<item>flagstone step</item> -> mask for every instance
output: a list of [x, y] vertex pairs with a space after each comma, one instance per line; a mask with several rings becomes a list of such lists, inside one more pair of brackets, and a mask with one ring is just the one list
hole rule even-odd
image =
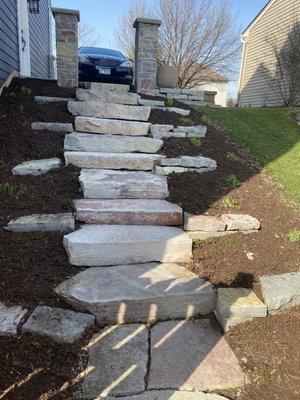
[[103, 102], [89, 101], [72, 101], [68, 103], [68, 109], [73, 115], [80, 116], [114, 119], [119, 119], [141, 121], [148, 121], [150, 115], [151, 109], [150, 107], [138, 106], [126, 105]]
[[65, 136], [64, 145], [64, 150], [93, 152], [110, 153], [128, 153], [132, 152], [149, 153], [155, 153], [159, 151], [163, 145], [163, 141], [158, 139], [137, 136], [137, 137], [109, 135], [101, 135], [77, 132], [74, 132]]
[[85, 198], [96, 199], [166, 199], [169, 195], [167, 181], [166, 177], [140, 171], [120, 171], [91, 169], [85, 169], [81, 171], [79, 179]]
[[103, 134], [117, 135], [134, 136], [148, 136], [151, 124], [147, 122], [142, 122], [108, 119], [104, 118], [100, 118], [82, 117], [79, 116], [75, 118], [75, 127], [76, 131], [81, 132]]
[[130, 88], [130, 86], [129, 85], [121, 84], [110, 83], [94, 82], [80, 82], [80, 86], [81, 86], [88, 89], [97, 90], [113, 91], [120, 92], [129, 92]]
[[154, 225], [177, 226], [182, 225], [183, 215], [181, 207], [163, 200], [147, 199], [129, 199], [107, 200], [99, 200], [82, 199], [78, 200], [75, 200], [74, 204], [76, 212], [76, 220], [91, 224], [109, 224], [144, 225]]
[[60, 159], [58, 158], [53, 158], [49, 159], [45, 159], [25, 161], [19, 164], [12, 169], [12, 170], [13, 175], [23, 175], [21, 176], [31, 175], [36, 176], [41, 175], [47, 172], [58, 168], [61, 167], [62, 163]]
[[65, 281], [56, 288], [56, 293], [76, 308], [90, 312], [95, 316], [99, 325], [103, 326], [107, 325], [139, 322], [152, 323], [169, 319], [190, 318], [211, 313], [216, 305], [216, 293], [212, 285], [182, 266], [175, 264], [146, 263], [133, 265], [120, 265], [107, 268], [90, 268]]
[[192, 255], [192, 240], [185, 234], [183, 230], [175, 227], [136, 225], [85, 225], [80, 229], [68, 235], [64, 235], [64, 245], [69, 257], [70, 264], [80, 266], [106, 266], [110, 265], [143, 263], [156, 261], [159, 262], [190, 262]]
[[76, 96], [77, 100], [82, 101], [96, 101], [112, 103], [118, 104], [133, 105], [138, 105], [140, 97], [137, 93], [131, 93], [111, 91], [106, 90], [84, 89], [76, 89]]
[[135, 170], [152, 171], [155, 165], [160, 159], [164, 157], [163, 155], [134, 153], [109, 153], [68, 151], [64, 153], [66, 165], [71, 164], [80, 168], [108, 169], [111, 170]]

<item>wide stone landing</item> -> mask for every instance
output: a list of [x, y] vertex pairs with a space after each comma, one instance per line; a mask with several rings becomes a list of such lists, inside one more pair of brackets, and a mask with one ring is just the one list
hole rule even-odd
[[137, 137], [109, 135], [103, 135], [75, 132], [65, 136], [64, 145], [64, 150], [109, 153], [133, 153], [137, 152], [142, 153], [155, 153], [159, 151], [163, 145], [163, 141], [146, 137]]
[[68, 235], [64, 236], [64, 245], [69, 257], [70, 264], [80, 266], [102, 266], [124, 264], [144, 263], [153, 261], [164, 262], [190, 262], [192, 255], [192, 241], [181, 229], [173, 227], [152, 226], [140, 225], [87, 225]]
[[[172, 390], [155, 390], [153, 391], [147, 391], [139, 395], [129, 396], [122, 397], [122, 400], [225, 400], [228, 398], [215, 394], [199, 392], [188, 392]], [[109, 400], [116, 400], [121, 399], [114, 397], [109, 397]]]
[[148, 121], [150, 115], [151, 109], [150, 107], [124, 105], [102, 102], [89, 101], [85, 102], [73, 101], [68, 103], [68, 109], [73, 115], [80, 116], [114, 119], [119, 119], [141, 121]]
[[95, 400], [103, 397], [118, 396], [123, 396], [141, 393], [145, 390], [145, 377], [147, 372], [148, 354], [148, 331], [145, 325], [134, 324], [122, 326], [110, 326], [101, 331], [99, 334], [94, 335], [86, 347], [89, 357], [88, 365], [85, 374], [86, 375], [82, 383], [82, 399], [88, 399]]
[[15, 232], [30, 232], [41, 231], [45, 232], [58, 231], [70, 231], [75, 229], [75, 219], [73, 213], [63, 213], [59, 214], [34, 214], [26, 216], [21, 217], [15, 220], [10, 221], [5, 229]]
[[58, 158], [50, 158], [52, 159], [48, 159], [34, 160], [26, 161], [14, 167], [12, 170], [13, 175], [30, 175], [37, 176], [45, 173], [53, 169], [59, 168], [60, 167], [62, 163], [60, 159]]
[[111, 324], [118, 324], [139, 322], [152, 323], [170, 319], [195, 317], [212, 312], [216, 304], [216, 295], [213, 286], [185, 268], [176, 264], [163, 264], [151, 263], [145, 264], [113, 266], [108, 268], [89, 268], [61, 284], [56, 290], [58, 294], [75, 307], [89, 311], [95, 316], [99, 325], [103, 326]]
[[168, 190], [167, 181], [165, 177], [155, 175], [150, 173], [139, 171], [116, 171], [110, 170], [86, 169], [81, 172], [79, 179], [85, 198], [102, 199], [133, 199], [163, 199], [167, 198], [169, 194]]
[[19, 324], [26, 314], [27, 310], [22, 308], [21, 306], [7, 306], [4, 304], [0, 302], [0, 336], [12, 336], [17, 334], [17, 329]]
[[81, 117], [79, 116], [75, 118], [75, 125], [76, 131], [89, 133], [108, 134], [115, 135], [138, 136], [147, 136], [149, 132], [151, 124], [147, 122], [138, 122], [132, 121], [116, 120], [103, 118]]
[[82, 82], [81, 81], [80, 86], [87, 89], [106, 91], [113, 91], [117, 92], [128, 93], [130, 89], [130, 85], [118, 84], [111, 83], [91, 82]]
[[151, 360], [148, 389], [177, 389], [189, 391], [209, 391], [237, 387], [245, 385], [245, 376], [233, 352], [225, 340], [216, 328], [214, 328], [209, 320], [197, 320], [195, 321], [176, 321], [162, 322], [153, 327], [151, 331]]
[[77, 100], [82, 101], [96, 101], [113, 103], [118, 104], [134, 105], [138, 105], [138, 103], [140, 96], [135, 93], [131, 93], [111, 91], [106, 90], [84, 89], [76, 89], [76, 96]]
[[22, 333], [32, 333], [50, 337], [55, 341], [61, 343], [73, 343], [84, 335], [85, 331], [94, 324], [94, 317], [89, 314], [78, 313], [68, 310], [48, 307], [46, 306], [38, 306], [22, 328]]
[[102, 169], [117, 170], [133, 170], [152, 171], [155, 164], [165, 156], [155, 154], [121, 153], [103, 153], [95, 152], [73, 151], [68, 151], [64, 153], [66, 165], [71, 164], [80, 168]]
[[107, 200], [101, 200], [97, 199], [93, 200], [87, 199], [81, 199], [74, 202], [76, 213], [76, 220], [91, 224], [115, 224], [138, 225], [164, 225], [177, 226], [182, 225], [182, 211], [181, 207], [163, 200], [149, 199], [129, 199]]

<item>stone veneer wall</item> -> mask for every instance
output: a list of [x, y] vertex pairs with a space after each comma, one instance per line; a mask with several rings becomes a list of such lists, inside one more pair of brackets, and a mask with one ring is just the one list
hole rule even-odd
[[52, 8], [52, 12], [55, 19], [56, 29], [56, 48], [57, 58], [56, 62], [57, 66], [57, 77], [58, 85], [64, 87], [78, 87], [78, 23], [80, 19], [79, 11], [75, 10], [62, 9], [58, 8]]

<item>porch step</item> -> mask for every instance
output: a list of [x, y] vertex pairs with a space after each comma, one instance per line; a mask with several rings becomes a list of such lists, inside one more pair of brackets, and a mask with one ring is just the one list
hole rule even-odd
[[163, 141], [158, 139], [154, 139], [146, 137], [137, 137], [109, 135], [102, 135], [74, 132], [65, 136], [64, 145], [64, 150], [79, 151], [109, 153], [128, 153], [132, 152], [145, 153], [155, 153], [159, 151], [163, 145]]
[[150, 107], [137, 106], [117, 104], [104, 102], [88, 101], [72, 101], [68, 103], [68, 109], [73, 115], [80, 116], [93, 117], [100, 118], [132, 120], [139, 121], [148, 121], [150, 115], [151, 109]]
[[190, 262], [192, 255], [192, 240], [186, 235], [182, 229], [172, 227], [132, 225], [85, 225], [80, 229], [68, 235], [64, 236], [64, 245], [69, 257], [70, 264], [78, 266], [104, 266], [124, 264], [136, 264], [156, 261], [159, 262]]
[[86, 89], [76, 89], [76, 96], [77, 100], [82, 101], [96, 101], [112, 103], [118, 104], [133, 105], [138, 105], [140, 97], [138, 94], [134, 93], [120, 92], [104, 90]]
[[129, 85], [119, 84], [110, 83], [92, 82], [82, 82], [81, 81], [80, 86], [88, 89], [97, 90], [102, 90], [119, 92], [123, 92], [128, 93], [130, 89], [130, 87]]
[[80, 168], [104, 169], [115, 170], [133, 170], [152, 171], [156, 163], [163, 157], [162, 155], [152, 154], [126, 153], [109, 153], [68, 151], [64, 153], [66, 165], [71, 164]]
[[148, 136], [151, 124], [146, 122], [139, 122], [119, 120], [108, 119], [104, 118], [100, 118], [82, 117], [79, 116], [75, 118], [75, 127], [76, 131], [89, 133], [106, 134], [116, 135], [137, 136]]
[[81, 173], [79, 179], [85, 198], [100, 199], [166, 199], [169, 195], [166, 177], [140, 171], [119, 171], [92, 169], [84, 169]]
[[91, 312], [96, 318], [100, 326], [139, 322], [151, 323], [171, 319], [194, 317], [212, 312], [216, 304], [216, 294], [212, 285], [185, 268], [176, 264], [168, 264], [149, 263], [145, 264], [113, 266], [109, 268], [89, 268], [61, 284], [55, 291], [68, 302], [79, 309]]
[[81, 199], [74, 202], [76, 213], [76, 220], [91, 224], [106, 224], [141, 225], [164, 225], [177, 226], [182, 225], [183, 216], [181, 207], [163, 200], [124, 199], [112, 200], [97, 200]]

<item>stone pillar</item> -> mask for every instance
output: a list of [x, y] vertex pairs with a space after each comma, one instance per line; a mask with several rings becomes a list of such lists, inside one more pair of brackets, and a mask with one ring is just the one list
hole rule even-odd
[[78, 87], [78, 23], [80, 19], [80, 15], [78, 10], [73, 10], [57, 8], [52, 8], [52, 12], [55, 20], [56, 30], [56, 53], [57, 59], [56, 63], [57, 67], [57, 77], [58, 85], [64, 87]]
[[158, 35], [158, 31], [161, 21], [152, 19], [142, 18], [137, 18], [132, 26], [136, 29], [135, 42], [135, 90], [140, 93], [155, 95], [156, 86], [157, 64]]

